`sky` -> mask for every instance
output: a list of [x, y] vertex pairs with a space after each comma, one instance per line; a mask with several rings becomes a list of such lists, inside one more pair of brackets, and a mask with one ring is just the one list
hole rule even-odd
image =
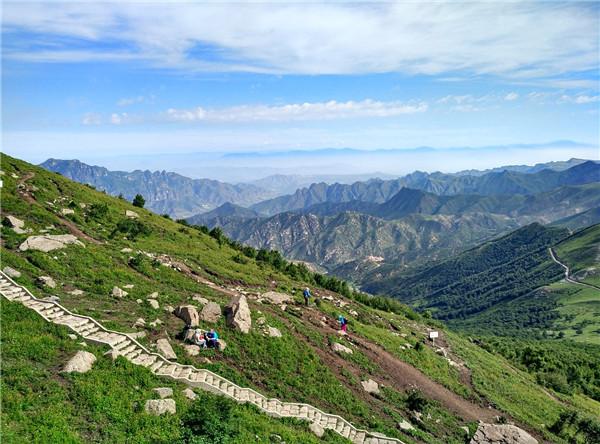
[[[2, 151], [36, 163], [50, 157], [73, 158], [119, 168], [165, 167], [195, 175], [211, 175], [210, 168], [189, 168], [186, 161], [193, 152], [194, 159], [213, 159], [225, 153], [257, 152], [262, 153], [330, 148], [350, 148], [362, 150], [409, 149], [427, 146], [441, 149], [435, 168], [466, 169], [475, 164], [490, 168], [495, 162], [518, 163], [573, 157], [598, 158], [599, 132], [600, 4], [596, 2], [517, 1], [439, 2], [296, 2], [106, 2], [96, 1], [60, 2], [2, 2]], [[337, 173], [365, 171], [344, 161], [329, 164]], [[411, 166], [394, 168], [384, 161], [367, 166], [393, 173]], [[453, 156], [451, 148], [472, 147], [469, 156]], [[280, 164], [272, 171], [294, 171], [294, 163]], [[312, 169], [319, 161], [316, 155], [314, 162], [301, 165]]]

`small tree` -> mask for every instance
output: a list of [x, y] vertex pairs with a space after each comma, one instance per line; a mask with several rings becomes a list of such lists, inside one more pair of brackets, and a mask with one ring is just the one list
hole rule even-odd
[[143, 208], [145, 204], [145, 200], [143, 196], [140, 194], [136, 194], [136, 195], [133, 200], [132, 204], [137, 207]]

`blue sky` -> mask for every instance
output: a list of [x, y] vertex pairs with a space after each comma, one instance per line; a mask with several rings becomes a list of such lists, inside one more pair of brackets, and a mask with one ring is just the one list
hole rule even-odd
[[[167, 153], [266, 151], [347, 147], [369, 150], [429, 146], [442, 148], [545, 143], [558, 140], [576, 141], [587, 147], [572, 150], [574, 156], [598, 157], [599, 127], [599, 8], [597, 2], [544, 2], [328, 3], [120, 2], [4, 2], [2, 22], [2, 134], [4, 151], [37, 162], [49, 157], [91, 159]], [[539, 158], [549, 160], [558, 153], [549, 151]]]

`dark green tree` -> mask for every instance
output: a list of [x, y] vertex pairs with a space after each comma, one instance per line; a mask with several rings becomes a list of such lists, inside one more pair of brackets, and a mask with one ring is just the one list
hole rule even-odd
[[143, 208], [145, 204], [145, 200], [143, 196], [140, 194], [136, 194], [132, 202], [133, 205], [140, 208]]

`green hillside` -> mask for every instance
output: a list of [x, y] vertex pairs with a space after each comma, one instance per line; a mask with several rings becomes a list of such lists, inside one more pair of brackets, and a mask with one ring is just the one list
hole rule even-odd
[[[554, 390], [517, 362], [487, 349], [392, 300], [354, 293], [339, 280], [311, 273], [303, 266], [289, 264], [275, 252], [257, 251], [229, 241], [217, 230], [208, 233], [158, 215], [8, 156], [2, 156], [2, 268], [9, 266], [21, 272], [16, 281], [40, 297], [55, 295], [67, 309], [95, 318], [116, 331], [145, 333], [140, 342], [152, 350], [157, 339], [169, 338], [179, 361], [213, 371], [239, 384], [283, 400], [309, 403], [325, 411], [341, 415], [358, 426], [402, 439], [406, 443], [465, 443], [465, 424], [473, 432], [477, 420], [493, 422], [498, 415], [552, 442], [582, 442], [593, 433], [584, 427], [600, 414], [599, 397], [576, 385], [570, 394]], [[46, 324], [36, 314], [2, 298], [2, 429], [6, 442], [56, 442], [55, 436], [66, 442], [122, 442], [125, 435], [133, 442], [229, 443], [234, 442], [273, 442], [275, 434], [288, 443], [314, 441], [306, 423], [270, 419], [249, 406], [241, 406], [204, 394], [192, 403], [181, 397], [180, 387], [119, 359], [114, 362], [102, 356], [104, 347], [87, 346], [99, 359], [89, 373], [69, 377], [59, 371], [68, 356], [84, 347], [67, 338], [67, 330]], [[187, 356], [180, 335], [184, 324], [164, 307], [195, 303], [199, 296], [225, 307], [233, 293], [246, 293], [254, 325], [248, 335], [226, 326], [223, 315], [215, 326], [228, 345], [223, 352], [202, 351], [199, 356]], [[174, 416], [148, 417], [141, 407], [156, 386], [174, 386], [178, 413]], [[31, 236], [43, 234], [73, 234], [83, 243], [47, 253], [19, 247]], [[259, 300], [259, 296], [270, 289], [294, 296], [284, 307]], [[309, 308], [302, 307], [301, 289], [308, 284], [320, 302]], [[340, 312], [350, 319], [350, 336], [337, 335], [335, 320]], [[564, 414], [575, 411], [583, 419], [564, 429], [553, 428]], [[381, 391], [376, 396], [365, 392], [360, 382], [368, 378], [379, 382]], [[440, 331], [441, 338], [435, 346], [427, 340], [428, 328]], [[332, 343], [342, 343], [354, 353], [343, 355], [332, 351]], [[25, 221], [20, 231], [9, 227], [8, 215]], [[57, 283], [54, 289], [39, 283], [39, 276], [49, 276]], [[281, 338], [265, 335], [263, 324], [279, 329]], [[343, 442], [340, 437], [328, 433], [323, 442]], [[405, 431], [398, 424], [406, 419], [415, 429]], [[115, 286], [128, 292], [120, 298], [112, 295]], [[161, 307], [153, 308], [147, 301], [151, 294]], [[146, 321], [144, 328], [133, 326], [140, 317]], [[585, 377], [586, 384], [597, 385], [593, 378]], [[126, 217], [126, 211], [135, 211], [139, 216]], [[207, 424], [202, 418], [217, 418]], [[560, 229], [548, 236], [560, 236]]]

